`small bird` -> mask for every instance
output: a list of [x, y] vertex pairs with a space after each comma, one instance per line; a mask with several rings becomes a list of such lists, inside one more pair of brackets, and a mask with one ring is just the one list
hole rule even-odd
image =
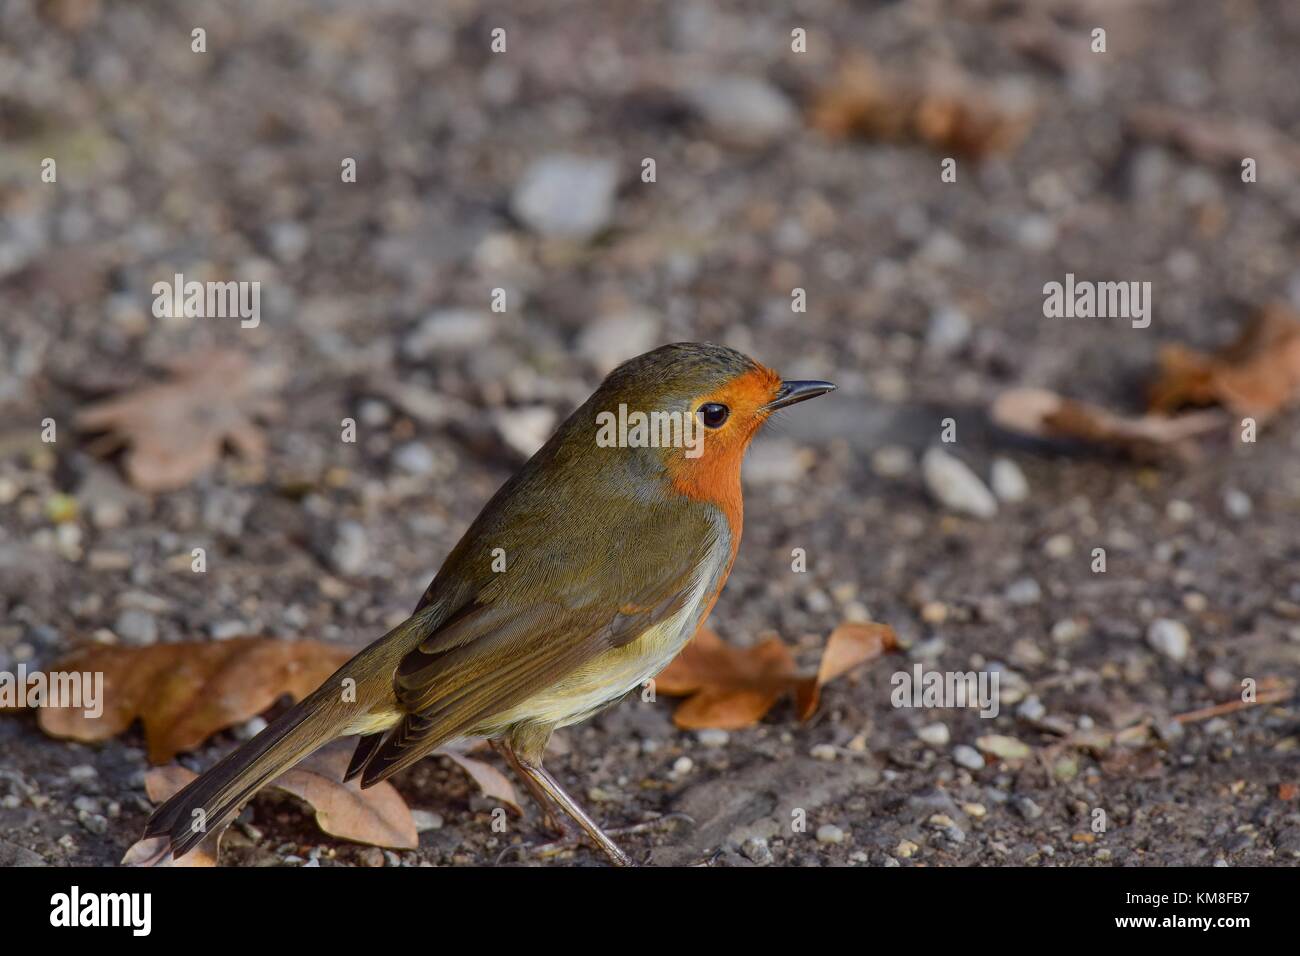
[[789, 381], [730, 347], [677, 342], [623, 362], [491, 499], [447, 557], [410, 617], [356, 655], [309, 695], [158, 808], [146, 824], [144, 838], [166, 837], [159, 855], [179, 857], [228, 824], [257, 791], [322, 745], [341, 736], [360, 735], [345, 780], [359, 776], [362, 788], [381, 782], [456, 738], [487, 737], [520, 776], [554, 824], [570, 819], [617, 865], [631, 865], [630, 859], [541, 765], [552, 731], [588, 718], [657, 674], [679, 653], [712, 609], [736, 557], [742, 529], [741, 463], [749, 443], [774, 411], [834, 390], [828, 381]]

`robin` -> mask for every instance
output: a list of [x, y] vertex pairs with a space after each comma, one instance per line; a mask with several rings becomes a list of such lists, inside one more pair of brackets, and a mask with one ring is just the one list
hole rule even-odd
[[363, 788], [382, 781], [456, 738], [485, 736], [506, 759], [554, 821], [569, 817], [617, 865], [631, 861], [541, 764], [552, 731], [584, 720], [655, 675], [677, 655], [710, 612], [734, 562], [742, 531], [741, 463], [749, 443], [773, 412], [835, 389], [828, 381], [789, 381], [730, 347], [678, 342], [622, 363], [491, 499], [444, 561], [411, 617], [357, 654], [308, 696], [157, 809], [146, 824], [145, 837], [166, 837], [160, 856], [181, 856], [228, 823], [258, 790], [325, 743], [344, 735], [360, 735], [345, 780], [359, 776]]

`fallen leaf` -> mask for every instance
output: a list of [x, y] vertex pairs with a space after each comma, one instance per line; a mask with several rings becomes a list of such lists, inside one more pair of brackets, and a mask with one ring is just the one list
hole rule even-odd
[[462, 752], [453, 748], [444, 748], [435, 752], [446, 756], [463, 769], [478, 787], [484, 796], [505, 803], [517, 814], [522, 814], [522, 809], [514, 786], [506, 776], [490, 764], [467, 756]]
[[[209, 835], [193, 850], [178, 860], [171, 856], [168, 837], [153, 837], [138, 841], [129, 847], [121, 862], [128, 866], [197, 867], [212, 867], [218, 864], [220, 842], [224, 829]], [[196, 778], [197, 774], [177, 764], [152, 768], [145, 774], [145, 789], [150, 800], [156, 805], [165, 802]]]
[[919, 81], [888, 75], [867, 58], [858, 58], [844, 65], [834, 82], [815, 95], [809, 119], [811, 126], [834, 138], [855, 137], [888, 141], [917, 140], [937, 149], [975, 158], [1012, 150], [1024, 139], [1033, 119], [1032, 103], [1015, 88], [983, 84], [953, 68], [931, 70]]
[[873, 622], [846, 622], [835, 628], [828, 639], [815, 677], [802, 682], [797, 689], [796, 709], [800, 720], [808, 720], [815, 712], [819, 701], [821, 688], [859, 665], [898, 648], [896, 635], [891, 627]]
[[162, 765], [180, 752], [194, 749], [219, 730], [242, 723], [264, 711], [285, 693], [297, 701], [315, 689], [353, 654], [349, 649], [314, 641], [287, 641], [256, 637], [246, 637], [214, 642], [186, 642], [138, 647], [91, 645], [64, 658], [50, 668], [51, 672], [103, 673], [102, 715], [90, 718], [82, 707], [41, 707], [38, 716], [39, 725], [48, 735], [85, 742], [104, 741], [126, 730], [137, 718], [143, 721], [150, 762]]
[[709, 627], [701, 627], [691, 642], [655, 680], [656, 690], [670, 696], [688, 697], [674, 712], [674, 723], [685, 729], [739, 729], [759, 722], [786, 692], [795, 692], [800, 720], [809, 718], [815, 710], [821, 687], [852, 668], [897, 645], [892, 629], [879, 624], [844, 624], [830, 636], [817, 674], [811, 677], [799, 674], [790, 649], [775, 635], [752, 648], [742, 648], [726, 643]]
[[403, 798], [389, 782], [383, 781], [363, 790], [358, 779], [341, 782], [350, 761], [353, 741], [341, 740], [325, 746], [279, 777], [270, 785], [304, 800], [314, 809], [317, 823], [325, 833], [354, 842], [401, 849], [411, 849], [418, 846], [418, 834], [413, 817]]
[[[354, 842], [399, 849], [412, 849], [418, 846], [418, 835], [412, 814], [400, 794], [386, 780], [362, 791], [358, 781], [341, 782], [351, 755], [351, 741], [337, 741], [319, 750], [267, 785], [301, 799], [313, 809], [317, 825], [327, 834]], [[131, 866], [151, 866], [200, 867], [217, 865], [223, 830], [207, 836], [195, 849], [178, 860], [171, 856], [168, 837], [154, 837], [139, 841], [129, 847], [121, 863]], [[173, 764], [149, 769], [145, 779], [146, 793], [155, 804], [161, 804], [198, 776], [182, 766]]]
[[1219, 411], [1202, 411], [1173, 416], [1152, 414], [1128, 417], [1111, 412], [1099, 406], [1067, 398], [1049, 390], [1030, 388], [1018, 388], [1004, 392], [996, 398], [990, 411], [991, 418], [999, 427], [1039, 439], [1078, 442], [1101, 447], [1107, 447], [1139, 457], [1154, 457], [1177, 447], [1187, 439], [1228, 426], [1228, 418]]
[[1129, 129], [1138, 137], [1172, 145], [1200, 163], [1241, 172], [1243, 158], [1250, 157], [1257, 161], [1258, 174], [1262, 182], [1285, 183], [1300, 175], [1300, 144], [1264, 122], [1201, 113], [1196, 111], [1160, 105], [1149, 105], [1134, 108], [1127, 117]]
[[1265, 419], [1300, 401], [1300, 317], [1284, 306], [1274, 305], [1260, 310], [1233, 343], [1212, 356], [1178, 345], [1166, 346], [1160, 356], [1160, 375], [1151, 388], [1150, 405], [1153, 411], [1168, 412], [1190, 405], [1222, 404], [1237, 414]]
[[255, 367], [242, 352], [218, 350], [190, 355], [171, 364], [172, 381], [146, 386], [80, 410], [76, 417], [77, 429], [88, 432], [109, 432], [108, 438], [92, 446], [98, 452], [109, 453], [124, 445], [129, 447], [125, 457], [125, 471], [132, 484], [144, 491], [157, 492], [180, 489], [218, 462], [227, 443], [246, 458], [259, 459], [264, 453], [264, 436], [254, 420], [273, 411], [275, 404], [269, 393], [278, 382], [278, 372], [266, 367]]
[[764, 716], [784, 693], [795, 688], [799, 681], [793, 656], [778, 637], [770, 637], [753, 648], [742, 648], [726, 643], [711, 628], [701, 627], [690, 643], [655, 680], [656, 690], [671, 696], [689, 697], [674, 712], [674, 723], [685, 729], [738, 729], [755, 723]]

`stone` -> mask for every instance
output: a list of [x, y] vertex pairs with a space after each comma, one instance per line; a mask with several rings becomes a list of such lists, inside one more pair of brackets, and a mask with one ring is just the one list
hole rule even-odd
[[525, 172], [514, 189], [511, 199], [511, 208], [515, 216], [532, 231], [546, 238], [583, 242], [590, 240], [608, 225], [612, 217], [617, 178], [617, 165], [611, 160], [568, 154], [551, 154], [536, 160]]

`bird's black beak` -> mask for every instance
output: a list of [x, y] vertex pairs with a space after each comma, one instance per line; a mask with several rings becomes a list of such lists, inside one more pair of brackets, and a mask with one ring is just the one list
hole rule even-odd
[[774, 411], [827, 393], [836, 389], [835, 385], [829, 382], [811, 380], [813, 381], [783, 381], [775, 399], [762, 407], [765, 411]]

